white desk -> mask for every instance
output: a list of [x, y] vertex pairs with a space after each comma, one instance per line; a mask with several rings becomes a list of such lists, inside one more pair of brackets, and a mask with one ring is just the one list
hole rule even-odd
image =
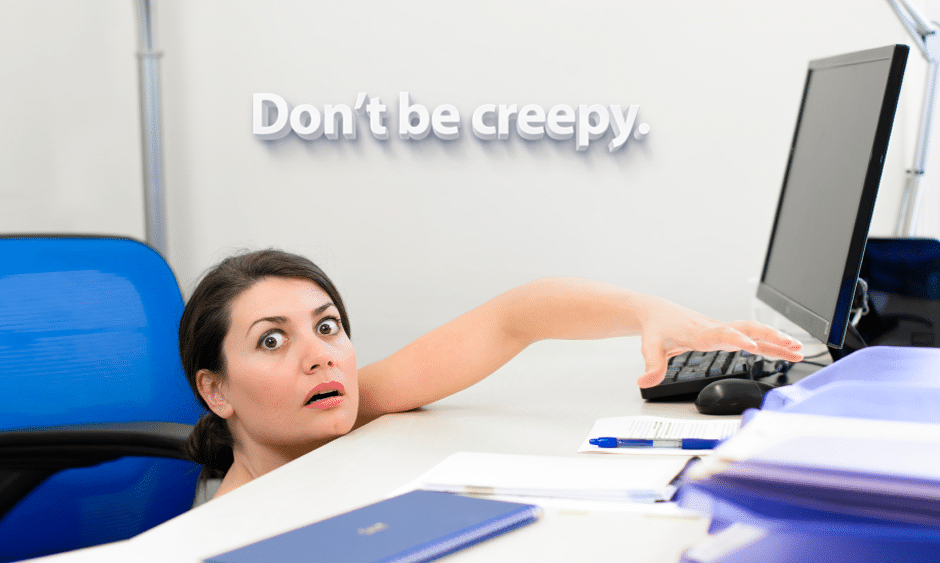
[[[544, 342], [534, 345], [479, 385], [417, 411], [386, 416], [236, 490], [127, 541], [44, 558], [49, 561], [152, 561], [193, 562], [383, 499], [394, 490], [422, 474], [454, 452], [467, 451], [563, 456], [586, 456], [575, 453], [597, 418], [642, 414], [686, 418], [701, 418], [692, 404], [644, 403], [634, 382], [644, 369], [637, 338], [589, 342]], [[610, 512], [585, 514], [549, 514], [539, 522], [448, 556], [444, 561], [594, 561], [627, 560], [635, 562], [676, 562], [684, 549], [705, 536], [707, 521], [697, 517]]]

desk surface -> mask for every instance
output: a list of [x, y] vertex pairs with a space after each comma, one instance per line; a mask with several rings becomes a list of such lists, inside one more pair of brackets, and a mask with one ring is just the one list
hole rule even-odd
[[[387, 415], [220, 498], [207, 503], [130, 540], [45, 558], [49, 561], [159, 561], [192, 562], [383, 499], [394, 490], [424, 473], [452, 453], [467, 451], [562, 456], [586, 456], [575, 453], [597, 418], [644, 414], [680, 418], [701, 418], [691, 403], [644, 403], [634, 382], [643, 370], [638, 337], [588, 342], [549, 341], [534, 345], [480, 384], [417, 411]], [[683, 550], [706, 535], [707, 522], [702, 518], [662, 513], [601, 512], [548, 514], [542, 521], [448, 556], [444, 561], [534, 561], [609, 560], [623, 555], [633, 562], [677, 561]]]

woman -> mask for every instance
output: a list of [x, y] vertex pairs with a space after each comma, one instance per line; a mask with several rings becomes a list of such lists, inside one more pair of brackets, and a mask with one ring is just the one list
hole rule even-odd
[[208, 411], [198, 422], [189, 442], [190, 457], [205, 466], [204, 477], [223, 477], [216, 498], [384, 414], [410, 410], [444, 398], [485, 378], [529, 345], [543, 339], [593, 339], [641, 334], [646, 370], [637, 383], [644, 388], [662, 381], [669, 357], [690, 350], [742, 350], [798, 362], [800, 343], [769, 327], [751, 322], [720, 323], [666, 301], [599, 282], [572, 278], [547, 278], [516, 287], [425, 335], [383, 360], [358, 369], [350, 335], [350, 326], [341, 297], [329, 278], [307, 258], [275, 250], [263, 250], [230, 257], [208, 272], [196, 288], [182, 315], [179, 333], [181, 357], [190, 386]]

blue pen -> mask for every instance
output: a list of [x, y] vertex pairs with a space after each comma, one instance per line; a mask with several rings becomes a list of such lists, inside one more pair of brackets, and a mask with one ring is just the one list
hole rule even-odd
[[603, 448], [615, 448], [619, 447], [630, 448], [680, 448], [686, 450], [714, 449], [722, 440], [718, 439], [700, 439], [690, 438], [658, 440], [630, 439], [607, 437], [589, 439], [590, 444]]

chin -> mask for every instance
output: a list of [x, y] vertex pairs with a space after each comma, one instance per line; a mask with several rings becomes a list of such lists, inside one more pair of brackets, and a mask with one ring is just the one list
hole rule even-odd
[[324, 438], [329, 439], [333, 439], [349, 433], [352, 429], [355, 423], [355, 414], [347, 416], [338, 416], [327, 421], [323, 421], [317, 425], [318, 429], [318, 434]]

